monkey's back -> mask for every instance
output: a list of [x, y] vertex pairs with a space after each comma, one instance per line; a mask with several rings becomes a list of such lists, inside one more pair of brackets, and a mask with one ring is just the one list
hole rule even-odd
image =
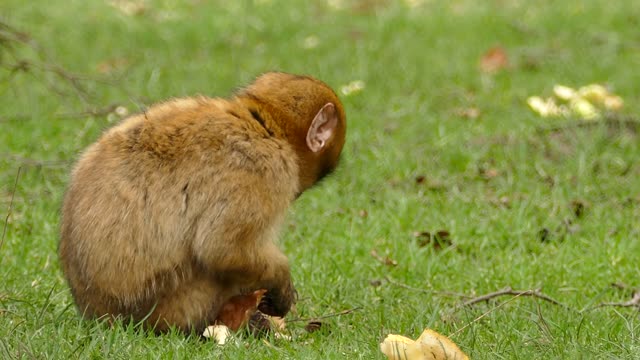
[[[147, 112], [127, 119], [107, 132], [83, 154], [75, 168], [64, 200], [59, 253], [64, 271], [79, 307], [89, 315], [124, 312], [153, 302], [154, 298], [177, 287], [201, 268], [215, 274], [216, 270], [233, 268], [234, 258], [224, 252], [225, 242], [234, 241], [239, 249], [243, 249], [242, 239], [257, 234], [275, 235], [276, 227], [298, 189], [298, 169], [293, 151], [286, 142], [274, 138], [252, 118], [246, 109], [224, 99], [190, 98], [175, 100], [151, 107]], [[232, 255], [238, 257], [250, 255], [256, 245], [248, 242], [246, 251]], [[206, 263], [201, 261], [201, 253], [208, 254]]]

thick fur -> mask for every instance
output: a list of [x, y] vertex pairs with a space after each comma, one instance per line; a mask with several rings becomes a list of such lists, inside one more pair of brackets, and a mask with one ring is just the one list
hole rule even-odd
[[[335, 168], [344, 142], [346, 127], [344, 111], [336, 95], [328, 86], [312, 78], [279, 73], [267, 73], [229, 99], [203, 97], [176, 99], [153, 106], [143, 113], [131, 117], [109, 130], [84, 152], [73, 171], [63, 205], [59, 253], [64, 272], [80, 312], [86, 317], [130, 318], [162, 331], [174, 326], [185, 331], [200, 331], [215, 320], [222, 305], [232, 297], [259, 289], [267, 289], [266, 301], [261, 310], [272, 315], [284, 316], [292, 306], [295, 292], [291, 281], [288, 260], [274, 244], [280, 225], [290, 204], [299, 194]], [[304, 144], [306, 132], [316, 112], [328, 101], [336, 105], [339, 120], [334, 137], [322, 151], [313, 154]]]

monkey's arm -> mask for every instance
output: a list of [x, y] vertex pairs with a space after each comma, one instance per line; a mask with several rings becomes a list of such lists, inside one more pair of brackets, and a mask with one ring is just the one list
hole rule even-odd
[[[202, 205], [204, 210], [196, 219], [195, 237], [192, 244], [192, 253], [196, 259], [212, 277], [228, 288], [231, 296], [266, 288], [264, 304], [260, 306], [260, 310], [270, 315], [283, 316], [288, 312], [295, 298], [295, 291], [292, 284], [287, 257], [275, 245], [281, 223], [297, 189], [297, 180], [294, 175], [286, 172], [264, 171], [257, 171], [251, 168], [229, 166], [228, 171], [224, 172], [211, 173], [207, 180], [199, 183], [204, 186], [189, 186], [189, 204], [196, 210]], [[295, 170], [294, 165], [289, 166]]]
[[[262, 239], [258, 240], [264, 234], [255, 234], [255, 240], [244, 231], [236, 232], [235, 235], [243, 234], [241, 238], [232, 236], [226, 238], [223, 242], [219, 242], [213, 237], [209, 238], [211, 243], [194, 246], [198, 262], [204, 265], [205, 271], [209, 272], [211, 277], [229, 291], [230, 296], [250, 293], [256, 290], [263, 289], [267, 291], [258, 309], [269, 315], [283, 316], [288, 312], [295, 300], [295, 291], [292, 283], [288, 261], [286, 257], [271, 240]], [[231, 231], [226, 235], [232, 235]], [[254, 246], [263, 243], [261, 246]], [[236, 230], [240, 230], [239, 226]]]

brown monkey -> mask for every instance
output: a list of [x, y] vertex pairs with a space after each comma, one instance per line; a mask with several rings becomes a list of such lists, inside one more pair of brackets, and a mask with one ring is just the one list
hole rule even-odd
[[63, 269], [80, 312], [87, 318], [107, 316], [141, 321], [161, 332], [173, 326], [185, 331], [200, 331], [217, 319], [224, 304], [234, 297], [263, 289], [268, 290], [258, 309], [268, 315], [284, 316], [295, 301], [287, 257], [274, 244], [282, 220], [291, 202], [335, 168], [345, 140], [346, 120], [342, 104], [334, 92], [325, 84], [313, 78], [282, 73], [266, 73], [228, 99], [200, 97], [177, 99], [152, 106], [142, 114], [128, 118], [109, 130], [84, 152], [74, 169], [63, 204], [59, 253]]

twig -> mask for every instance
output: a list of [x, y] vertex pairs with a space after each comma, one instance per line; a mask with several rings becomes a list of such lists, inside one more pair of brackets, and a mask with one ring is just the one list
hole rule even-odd
[[84, 117], [98, 117], [105, 116], [115, 111], [119, 106], [118, 104], [113, 104], [100, 108], [91, 108], [80, 112], [76, 112], [60, 113], [53, 116], [60, 119], [86, 118]]
[[609, 115], [601, 120], [595, 121], [589, 121], [579, 120], [563, 125], [536, 129], [537, 134], [541, 134], [555, 133], [578, 128], [590, 128], [598, 126], [605, 125], [611, 128], [615, 127], [619, 128], [623, 127], [636, 132], [640, 129], [640, 121], [632, 116], [624, 117], [616, 115]]
[[461, 332], [470, 326], [483, 318], [492, 312], [517, 299], [518, 297], [523, 296], [523, 293], [519, 293], [521, 294], [516, 295], [510, 299], [487, 311], [482, 314], [453, 333], [449, 335], [449, 337], [453, 337]]
[[349, 314], [362, 309], [361, 305], [353, 308], [334, 313], [329, 314], [320, 316], [319, 317], [303, 318], [296, 318], [288, 320], [287, 319], [287, 323], [298, 322], [304, 322], [315, 321], [332, 317], [340, 316]]
[[424, 289], [413, 287], [403, 283], [397, 281], [385, 275], [384, 279], [389, 283], [396, 286], [410, 290], [425, 293], [431, 294], [433, 292], [432, 291]]
[[4, 242], [9, 219], [12, 212], [14, 199], [15, 194], [18, 182], [22, 167], [18, 167], [18, 171], [17, 172], [13, 189], [11, 196], [11, 198], [7, 215], [5, 219], [2, 235], [0, 239], [0, 250], [1, 252]]
[[64, 167], [69, 166], [72, 162], [69, 160], [40, 160], [24, 157], [17, 155], [9, 153], [0, 153], [0, 159], [4, 158], [10, 160], [14, 161], [22, 165], [28, 166], [41, 167]]
[[583, 311], [590, 311], [594, 310], [598, 308], [607, 307], [636, 307], [640, 312], [640, 290], [635, 291], [631, 300], [624, 302], [603, 302], [597, 305], [592, 307]]
[[395, 260], [389, 257], [388, 255], [384, 258], [377, 253], [377, 250], [373, 249], [372, 249], [370, 253], [370, 255], [384, 265], [389, 266], [397, 266], [398, 264], [399, 263]]
[[17, 42], [28, 43], [31, 39], [29, 35], [25, 33], [19, 31], [3, 21], [0, 21], [0, 40], [5, 40], [9, 41], [9, 40]]
[[502, 296], [509, 295], [517, 297], [524, 296], [529, 296], [541, 299], [564, 308], [568, 308], [567, 306], [557, 301], [542, 293], [540, 289], [520, 290], [514, 290], [510, 287], [505, 288], [505, 289], [483, 295], [473, 298], [458, 305], [453, 309], [454, 311], [464, 307], [471, 306], [478, 303], [490, 300], [494, 298]]
[[[58, 113], [51, 116], [53, 118], [61, 120], [66, 119], [83, 119], [87, 117], [100, 117], [108, 115], [113, 112], [120, 106], [116, 104], [112, 104], [107, 106], [99, 108], [89, 108], [82, 111], [76, 112]], [[25, 121], [31, 118], [33, 116], [26, 114], [21, 114], [19, 115], [15, 115], [3, 117], [0, 117], [0, 122]]]
[[611, 287], [618, 289], [623, 290], [627, 289], [628, 287], [625, 283], [619, 282], [613, 282], [615, 283], [610, 283]]

